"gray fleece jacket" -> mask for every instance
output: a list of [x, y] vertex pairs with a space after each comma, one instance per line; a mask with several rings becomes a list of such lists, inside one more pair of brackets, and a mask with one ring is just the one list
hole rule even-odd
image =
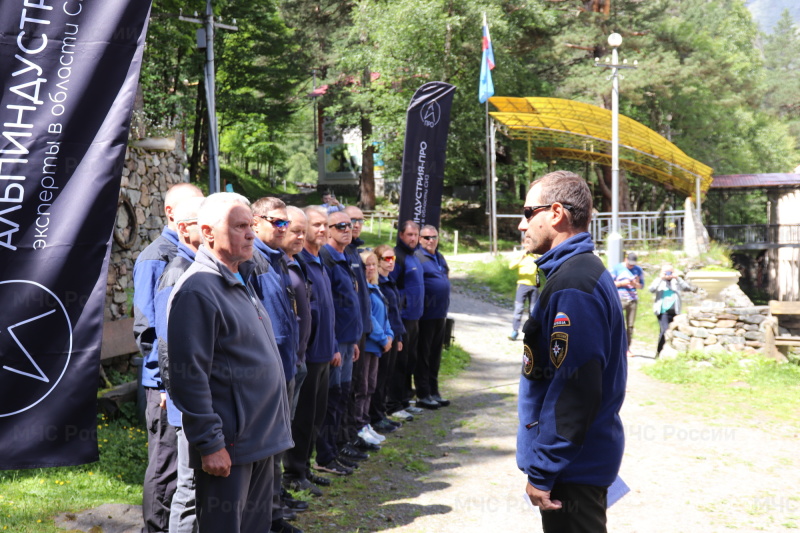
[[243, 285], [232, 272], [215, 258], [205, 247], [201, 246], [192, 265], [176, 285], [168, 306], [168, 331], [170, 358], [171, 393], [175, 404], [183, 414], [183, 428], [190, 445], [190, 468], [201, 468], [201, 457], [226, 448], [234, 465], [251, 463], [279, 453], [293, 446], [286, 386], [282, 365], [269, 317], [257, 298], [248, 280], [253, 268], [252, 262], [242, 263], [238, 270], [248, 285]]

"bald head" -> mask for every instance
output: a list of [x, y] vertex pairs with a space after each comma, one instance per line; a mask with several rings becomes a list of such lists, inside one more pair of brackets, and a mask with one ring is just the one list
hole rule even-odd
[[181, 183], [175, 185], [168, 190], [164, 199], [164, 205], [165, 213], [168, 219], [167, 224], [170, 229], [177, 231], [174, 211], [176, 206], [183, 200], [187, 198], [196, 197], [204, 197], [202, 190], [198, 187], [190, 183]]

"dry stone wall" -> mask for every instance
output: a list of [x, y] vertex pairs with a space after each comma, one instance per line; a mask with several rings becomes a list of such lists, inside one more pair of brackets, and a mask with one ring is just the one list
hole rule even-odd
[[764, 328], [768, 326], [765, 322], [769, 313], [768, 306], [750, 306], [748, 307], [689, 307], [686, 312], [675, 317], [666, 334], [666, 344], [661, 353], [661, 357], [669, 357], [685, 351], [734, 351], [754, 353], [763, 349], [765, 339]]
[[178, 142], [175, 151], [153, 151], [132, 147], [128, 148], [122, 173], [120, 193], [108, 274], [105, 314], [104, 320], [115, 320], [132, 315], [133, 267], [140, 252], [152, 241], [159, 236], [166, 221], [164, 213], [164, 195], [172, 185], [185, 181], [184, 172], [186, 157]]

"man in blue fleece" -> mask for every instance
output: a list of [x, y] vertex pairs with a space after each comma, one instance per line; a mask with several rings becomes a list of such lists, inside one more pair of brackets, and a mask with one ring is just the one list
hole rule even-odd
[[546, 175], [533, 183], [526, 199], [523, 218], [518, 229], [526, 232], [528, 251], [543, 255], [535, 262], [547, 280], [534, 313], [524, 326], [524, 350], [518, 409], [520, 422], [517, 443], [517, 464], [528, 477], [526, 492], [533, 504], [540, 508], [544, 533], [606, 532], [606, 491], [618, 474], [624, 447], [624, 435], [619, 413], [624, 399], [627, 371], [626, 357], [627, 341], [620, 302], [615, 285], [600, 259], [593, 254], [594, 248], [588, 229], [592, 205], [591, 194], [585, 180], [572, 172], [558, 171]]

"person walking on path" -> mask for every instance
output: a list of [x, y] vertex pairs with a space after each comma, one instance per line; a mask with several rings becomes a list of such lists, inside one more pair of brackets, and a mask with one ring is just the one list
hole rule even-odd
[[622, 311], [613, 281], [600, 259], [593, 254], [594, 244], [588, 231], [592, 206], [591, 193], [584, 179], [572, 172], [558, 171], [546, 175], [533, 183], [526, 198], [524, 216], [518, 228], [530, 238], [528, 252], [543, 254], [536, 262], [548, 279], [533, 314], [524, 327], [524, 346], [518, 405], [517, 465], [528, 476], [525, 490], [532, 504], [540, 509], [544, 533], [602, 533], [606, 531], [606, 501], [608, 488], [617, 477], [624, 450], [624, 432], [619, 413], [624, 399], [627, 373], [626, 340]]
[[[523, 239], [523, 249], [521, 253], [513, 257], [509, 264], [509, 269], [518, 269], [518, 274], [512, 323], [512, 330], [508, 338], [511, 340], [517, 340], [520, 327], [522, 324], [523, 311], [527, 306], [528, 312], [526, 319], [533, 313], [533, 309], [538, 299], [539, 290], [537, 280], [538, 267], [535, 262], [537, 256], [528, 252], [525, 248], [528, 244], [529, 239], [527, 237]], [[529, 302], [526, 307], [525, 301]]]
[[645, 281], [643, 270], [636, 264], [638, 259], [636, 253], [628, 253], [624, 261], [613, 267], [611, 273], [622, 305], [626, 327], [628, 348], [627, 349], [627, 355], [632, 357], [632, 353], [630, 349], [633, 338], [634, 326], [636, 316], [638, 300], [637, 289], [643, 288]]
[[655, 300], [653, 306], [653, 310], [657, 317], [659, 324], [660, 331], [656, 351], [656, 357], [658, 357], [665, 343], [665, 334], [670, 324], [676, 315], [680, 313], [681, 307], [681, 302], [680, 291], [691, 291], [692, 287], [685, 281], [677, 276], [671, 264], [663, 264], [658, 278], [654, 279], [649, 287], [649, 291], [655, 294]]

